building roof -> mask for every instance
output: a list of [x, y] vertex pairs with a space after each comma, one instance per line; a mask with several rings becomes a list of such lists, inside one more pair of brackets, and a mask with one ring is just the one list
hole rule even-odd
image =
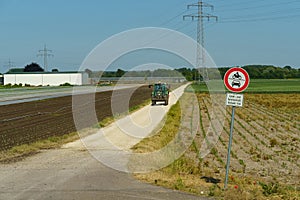
[[[52, 72], [27, 72], [21, 71], [21, 68], [17, 68], [9, 70], [7, 73], [4, 74], [70, 74], [85, 73], [87, 72], [79, 71], [64, 71], [56, 72], [58, 71]], [[22, 70], [24, 70], [23, 68]]]
[[6, 72], [10, 74], [13, 73], [20, 73], [24, 72], [24, 68], [12, 68], [8, 70], [10, 71]]

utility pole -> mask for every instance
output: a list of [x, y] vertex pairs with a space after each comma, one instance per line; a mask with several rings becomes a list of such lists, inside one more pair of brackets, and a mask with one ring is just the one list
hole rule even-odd
[[37, 51], [39, 52], [37, 55], [37, 57], [42, 56], [44, 59], [44, 71], [46, 72], [48, 71], [47, 67], [48, 69], [48, 65], [47, 58], [51, 56], [53, 57], [55, 55], [51, 54], [52, 50], [47, 49], [46, 44], [44, 45], [44, 49], [42, 50]]
[[[192, 7], [197, 7], [198, 9], [198, 13], [196, 14], [183, 15], [183, 20], [187, 19], [185, 18], [191, 18], [193, 21], [196, 20], [198, 21], [197, 26], [197, 44], [198, 42], [197, 49], [197, 53], [196, 68], [199, 68], [199, 73], [202, 66], [203, 70], [202, 73], [203, 81], [205, 81], [205, 82], [209, 80], [208, 73], [207, 69], [205, 65], [205, 61], [204, 42], [204, 38], [205, 40], [204, 33], [204, 19], [207, 19], [209, 22], [211, 18], [214, 18], [217, 22], [218, 18], [219, 17], [206, 13], [203, 12], [204, 8], [207, 7], [211, 8], [212, 11], [214, 9], [213, 5], [208, 4], [204, 2], [201, 0], [196, 3], [188, 5], [187, 8], [188, 10]], [[200, 74], [199, 76], [199, 81], [200, 79]]]

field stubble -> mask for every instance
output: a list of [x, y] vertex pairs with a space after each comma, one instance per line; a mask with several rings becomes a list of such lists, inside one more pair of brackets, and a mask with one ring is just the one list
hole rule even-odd
[[[200, 127], [193, 144], [184, 155], [169, 166], [161, 170], [148, 174], [136, 174], [137, 178], [145, 181], [175, 189], [186, 191], [201, 195], [214, 196], [226, 199], [263, 199], [267, 197], [269, 199], [300, 199], [300, 187], [299, 183], [300, 177], [300, 129], [299, 115], [300, 107], [300, 94], [245, 94], [245, 98], [244, 107], [236, 109], [234, 130], [230, 168], [229, 189], [226, 191], [221, 190], [225, 174], [225, 170], [231, 113], [231, 107], [225, 107], [224, 103], [213, 101], [208, 94], [200, 93], [197, 96], [200, 108]], [[206, 136], [214, 133], [218, 125], [216, 119], [224, 118], [224, 126], [218, 142], [211, 151], [211, 153], [202, 159], [199, 158], [199, 149]], [[135, 149], [145, 151], [147, 142], [151, 142], [151, 137], [136, 146]], [[211, 178], [207, 180], [215, 180], [217, 184], [207, 183], [200, 177]], [[176, 123], [172, 121], [167, 122], [169, 132]], [[160, 139], [159, 135], [155, 135], [155, 140], [157, 144]], [[151, 149], [160, 148], [160, 146], [153, 147], [153, 144]], [[175, 104], [173, 111], [177, 109]], [[164, 131], [158, 134], [164, 135]], [[223, 99], [223, 95], [218, 98]], [[213, 119], [215, 123], [210, 123]], [[222, 124], [222, 119], [218, 122]]]

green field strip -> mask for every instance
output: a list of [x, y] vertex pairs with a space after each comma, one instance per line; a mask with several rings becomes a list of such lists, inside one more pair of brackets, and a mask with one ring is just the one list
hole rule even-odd
[[[279, 93], [287, 93], [285, 94], [294, 93], [300, 93], [300, 79], [251, 79], [250, 82], [249, 86], [245, 91], [245, 93], [255, 93], [259, 94], [263, 93], [265, 94], [270, 93], [268, 94]], [[202, 92], [206, 93], [213, 92], [227, 92], [229, 91], [224, 88], [218, 88], [214, 91], [208, 91], [206, 84], [203, 83], [199, 84], [194, 84], [190, 86], [193, 87], [193, 91], [197, 93], [201, 93]], [[224, 81], [220, 80], [210, 80], [210, 84], [213, 85], [222, 85]], [[189, 91], [188, 87], [186, 91]]]

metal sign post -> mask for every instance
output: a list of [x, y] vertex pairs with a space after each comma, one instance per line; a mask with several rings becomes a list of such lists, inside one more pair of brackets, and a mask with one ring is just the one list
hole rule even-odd
[[224, 189], [227, 189], [229, 172], [230, 164], [230, 158], [232, 142], [233, 135], [234, 123], [235, 108], [238, 107], [242, 107], [243, 105], [243, 95], [241, 94], [236, 94], [243, 91], [248, 87], [250, 80], [248, 73], [243, 69], [241, 68], [230, 68], [225, 74], [224, 79], [224, 83], [227, 89], [235, 93], [227, 93], [226, 98], [226, 105], [228, 106], [232, 106], [232, 114], [230, 127], [230, 131], [228, 149], [227, 157], [226, 170]]
[[226, 172], [225, 181], [224, 188], [227, 189], [228, 179], [229, 170], [230, 162], [230, 157], [232, 142], [233, 133], [234, 123], [235, 107], [234, 105], [232, 108], [232, 115], [230, 129], [230, 134], [228, 148], [227, 159], [226, 168]]

